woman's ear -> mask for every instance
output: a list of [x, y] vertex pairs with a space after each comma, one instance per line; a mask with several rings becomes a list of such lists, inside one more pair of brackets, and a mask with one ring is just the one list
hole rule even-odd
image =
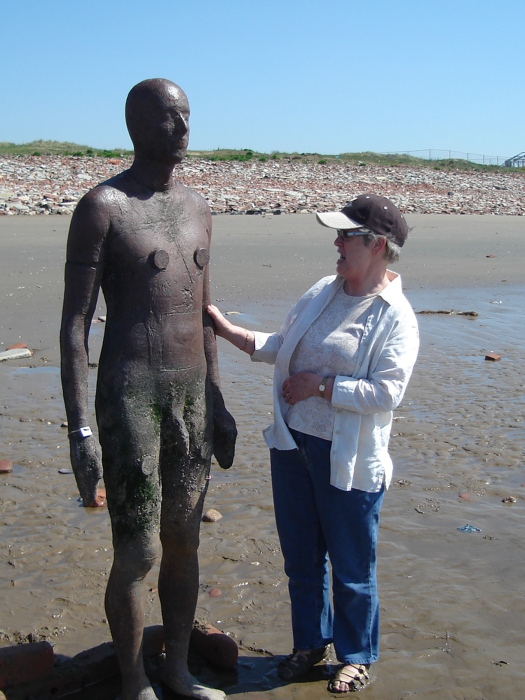
[[385, 250], [387, 242], [387, 239], [383, 236], [381, 236], [375, 239], [373, 250], [373, 254], [376, 255], [380, 253]]

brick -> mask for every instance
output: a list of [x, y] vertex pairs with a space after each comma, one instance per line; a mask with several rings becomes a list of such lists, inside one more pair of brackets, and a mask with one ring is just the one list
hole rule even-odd
[[9, 473], [13, 471], [13, 466], [11, 461], [6, 459], [0, 459], [0, 473], [3, 474]]
[[485, 355], [485, 360], [491, 361], [495, 362], [501, 360], [501, 355], [498, 354], [494, 352], [490, 352]]
[[190, 640], [190, 647], [212, 665], [218, 668], [228, 670], [235, 668], [238, 657], [238, 648], [236, 642], [231, 638], [217, 629], [209, 625], [201, 625], [198, 627], [194, 626], [191, 633]]
[[44, 678], [53, 673], [54, 656], [52, 644], [43, 640], [42, 642], [5, 647], [0, 649], [0, 688], [3, 688]]

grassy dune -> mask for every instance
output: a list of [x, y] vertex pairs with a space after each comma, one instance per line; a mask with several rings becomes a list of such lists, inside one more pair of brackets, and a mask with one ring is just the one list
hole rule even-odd
[[[316, 163], [329, 166], [334, 164], [343, 163], [355, 164], [364, 166], [370, 164], [389, 166], [431, 167], [438, 170], [478, 170], [499, 172], [503, 171], [524, 172], [524, 168], [506, 168], [502, 166], [477, 164], [466, 160], [456, 159], [431, 160], [402, 154], [380, 154], [372, 152], [346, 153], [331, 155], [315, 153], [280, 152], [262, 153], [248, 149], [218, 149], [212, 150], [188, 151], [187, 158], [202, 158], [214, 161], [237, 161], [241, 162], [256, 161], [262, 162], [275, 160], [298, 161], [304, 163]], [[37, 140], [29, 143], [19, 144], [0, 142], [0, 156], [15, 156], [19, 155], [48, 156], [119, 157], [133, 155], [133, 151], [115, 148], [111, 150], [103, 149], [67, 142]]]

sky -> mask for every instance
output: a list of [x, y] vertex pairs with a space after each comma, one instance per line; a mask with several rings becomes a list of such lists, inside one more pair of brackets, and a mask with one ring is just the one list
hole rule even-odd
[[525, 150], [525, 51], [523, 43], [524, 0], [203, 0], [13, 0], [0, 0], [1, 35], [0, 44], [0, 141], [23, 143], [40, 139], [73, 142], [98, 148], [132, 148], [124, 121], [124, 102], [131, 87], [145, 78], [167, 78], [179, 84], [188, 95], [191, 111], [190, 151], [224, 148], [331, 154], [366, 151], [389, 152], [435, 149], [507, 157]]

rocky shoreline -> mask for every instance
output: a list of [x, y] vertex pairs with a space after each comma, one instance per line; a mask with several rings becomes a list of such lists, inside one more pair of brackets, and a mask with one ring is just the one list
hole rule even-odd
[[[312, 213], [342, 207], [348, 199], [362, 192], [370, 191], [390, 197], [404, 212], [424, 214], [468, 214], [525, 215], [525, 178], [522, 172], [462, 171], [433, 168], [340, 163], [334, 164], [305, 163], [292, 157], [287, 159], [239, 162], [187, 158], [178, 171], [180, 181], [201, 193], [207, 200], [213, 213], [250, 214]], [[96, 157], [15, 156], [0, 158], [0, 215], [28, 215], [71, 214], [80, 198], [92, 187], [129, 167], [132, 158], [111, 159]]]

